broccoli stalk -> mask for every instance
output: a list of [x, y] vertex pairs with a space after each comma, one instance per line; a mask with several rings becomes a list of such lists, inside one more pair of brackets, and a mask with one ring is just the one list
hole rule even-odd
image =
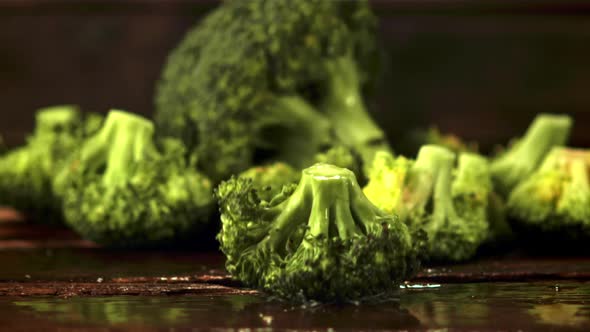
[[363, 160], [371, 161], [376, 148], [388, 149], [384, 133], [370, 117], [363, 100], [357, 64], [352, 56], [345, 56], [324, 61], [328, 76], [327, 93], [322, 102], [320, 109], [328, 118], [334, 129], [337, 139], [344, 145], [357, 151], [361, 156]]
[[[303, 167], [312, 163], [314, 155], [324, 147], [329, 145], [333, 141], [329, 120], [303, 98], [299, 96], [288, 95], [272, 98], [267, 115], [259, 123], [257, 144], [258, 151], [264, 151], [274, 159], [286, 162], [297, 167]], [[260, 152], [257, 158], [267, 159]]]
[[522, 139], [517, 142], [503, 154], [491, 162], [491, 172], [495, 187], [498, 192], [505, 197], [509, 195], [511, 190], [521, 181], [535, 170], [539, 165], [546, 155], [553, 147], [565, 144], [569, 136], [572, 122], [570, 117], [566, 115], [560, 115], [542, 114], [537, 116], [530, 126]]
[[102, 128], [94, 135], [86, 140], [71, 162], [67, 176], [62, 180], [65, 218], [68, 224], [83, 236], [104, 245], [114, 247], [148, 247], [167, 244], [174, 240], [183, 239], [205, 229], [211, 206], [212, 192], [209, 180], [194, 170], [192, 166], [185, 161], [183, 149], [171, 149], [160, 152], [155, 145], [153, 139], [154, 126], [150, 121], [139, 116], [115, 110], [110, 112]]
[[413, 240], [406, 226], [394, 216], [383, 212], [370, 203], [362, 192], [353, 173], [349, 170], [326, 164], [317, 164], [304, 170], [297, 188], [286, 189], [288, 194], [270, 204], [257, 198], [251, 181], [235, 178], [222, 183], [217, 191], [222, 213], [222, 230], [218, 237], [222, 250], [228, 258], [226, 266], [233, 275], [249, 286], [259, 288], [279, 297], [294, 300], [340, 301], [357, 300], [383, 293], [392, 293], [398, 284], [413, 274], [418, 266], [418, 254], [422, 239], [418, 236]]
[[582, 239], [590, 236], [590, 187], [588, 179], [588, 173], [590, 162], [590, 151], [576, 149], [556, 147], [547, 155], [539, 169], [532, 174], [518, 185], [511, 194], [508, 201], [508, 212], [514, 221], [516, 226], [533, 233], [546, 235], [557, 234], [565, 235], [563, 239]]

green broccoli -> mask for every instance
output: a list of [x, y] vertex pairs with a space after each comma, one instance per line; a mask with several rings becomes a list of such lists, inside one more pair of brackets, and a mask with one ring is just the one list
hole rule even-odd
[[0, 158], [0, 203], [13, 207], [27, 214], [34, 222], [53, 223], [62, 223], [61, 205], [60, 201], [52, 189], [52, 180], [69, 157], [72, 151], [82, 141], [84, 137], [92, 132], [96, 123], [101, 121], [100, 116], [94, 115], [84, 117], [76, 106], [65, 105], [40, 109], [36, 114], [36, 125], [34, 133], [27, 140], [26, 145], [10, 151]]
[[433, 145], [426, 145], [420, 149], [416, 162], [400, 156], [396, 158], [388, 152], [377, 153], [369, 173], [369, 182], [364, 189], [365, 194], [376, 206], [388, 212], [399, 214], [404, 222], [412, 229], [424, 229], [428, 237], [427, 255], [431, 260], [448, 261], [459, 261], [471, 258], [488, 235], [488, 223], [487, 219], [488, 197], [491, 191], [491, 186], [488, 163], [486, 159], [475, 154], [465, 153], [460, 155], [457, 169], [454, 172], [455, 154], [446, 148]]
[[547, 234], [561, 234], [573, 239], [590, 238], [590, 186], [588, 176], [590, 161], [590, 151], [570, 148], [555, 147], [546, 157], [537, 171], [532, 174], [518, 185], [512, 192], [508, 201], [508, 213], [521, 228]]
[[373, 75], [376, 51], [374, 36], [376, 21], [366, 1], [282, 0], [270, 1], [226, 1], [190, 31], [169, 57], [157, 88], [155, 119], [159, 132], [164, 135], [180, 137], [199, 158], [199, 167], [215, 181], [240, 172], [253, 165], [278, 160], [299, 168], [306, 167], [313, 162], [315, 154], [326, 147], [341, 144], [353, 149], [361, 157], [369, 159], [376, 148], [387, 147], [383, 131], [370, 119], [363, 102], [362, 89]]
[[408, 228], [393, 215], [382, 212], [367, 200], [357, 183], [354, 173], [346, 169], [327, 164], [317, 164], [304, 170], [298, 185], [288, 185], [273, 190], [276, 194], [271, 200], [263, 200], [258, 194], [258, 189], [252, 179], [236, 177], [221, 183], [216, 192], [220, 205], [222, 229], [218, 237], [222, 250], [227, 257], [226, 266], [229, 272], [248, 286], [261, 289], [277, 297], [294, 301], [355, 301], [382, 294], [390, 294], [397, 289], [400, 282], [411, 276], [419, 266], [419, 253], [424, 240], [419, 236], [413, 237]]
[[508, 197], [512, 189], [521, 181], [535, 171], [548, 152], [555, 146], [559, 146], [565, 144], [569, 136], [572, 121], [570, 117], [566, 115], [539, 114], [529, 127], [523, 138], [519, 140], [502, 154], [491, 162], [490, 168], [495, 190], [504, 197]]
[[69, 167], [69, 173], [64, 183], [63, 206], [67, 224], [83, 236], [100, 244], [112, 247], [149, 247], [167, 244], [174, 240], [187, 238], [206, 228], [213, 199], [211, 182], [184, 159], [185, 152], [180, 143], [174, 149], [170, 143], [163, 152], [159, 151], [153, 140], [154, 128], [152, 122], [134, 114], [113, 110], [108, 115], [103, 126], [96, 134], [88, 138], [77, 152]]

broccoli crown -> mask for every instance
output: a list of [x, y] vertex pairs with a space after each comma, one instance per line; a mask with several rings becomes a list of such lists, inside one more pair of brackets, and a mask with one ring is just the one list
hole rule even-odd
[[36, 120], [34, 133], [28, 137], [26, 145], [6, 153], [0, 160], [0, 203], [11, 206], [30, 215], [33, 221], [47, 223], [58, 223], [62, 221], [60, 203], [52, 188], [52, 180], [55, 175], [64, 164], [72, 151], [90, 131], [92, 127], [87, 127], [90, 122], [86, 121], [76, 106], [64, 105], [40, 109], [36, 114]]
[[419, 266], [418, 257], [423, 240], [420, 236], [412, 237], [408, 228], [393, 215], [384, 213], [368, 201], [358, 185], [354, 174], [349, 170], [326, 164], [317, 164], [304, 170], [298, 185], [288, 185], [276, 190], [276, 196], [270, 201], [260, 199], [253, 180], [237, 177], [221, 183], [217, 191], [222, 219], [222, 229], [218, 237], [222, 250], [227, 257], [226, 266], [229, 272], [249, 286], [262, 289], [278, 297], [293, 300], [341, 301], [358, 300], [380, 294], [388, 294], [396, 290], [398, 284], [413, 274]]
[[524, 136], [512, 146], [507, 149], [504, 153], [492, 161], [490, 168], [495, 187], [499, 194], [505, 197], [509, 196], [511, 190], [521, 181], [535, 171], [546, 155], [553, 147], [564, 145], [568, 139], [572, 123], [571, 117], [564, 115], [540, 114], [534, 120], [527, 130]]
[[155, 119], [161, 133], [181, 138], [193, 152], [200, 156], [199, 167], [216, 181], [244, 170], [254, 163], [260, 164], [270, 160], [282, 160], [296, 167], [307, 167], [313, 160], [313, 156], [327, 145], [341, 143], [362, 153], [374, 145], [385, 145], [383, 132], [373, 123], [364, 106], [361, 90], [370, 77], [376, 48], [373, 36], [377, 22], [365, 1], [282, 0], [270, 1], [226, 1], [189, 32], [169, 57], [157, 88]]
[[588, 174], [590, 162], [590, 151], [577, 149], [555, 147], [546, 157], [537, 171], [532, 174], [518, 185], [511, 194], [508, 201], [508, 213], [519, 225], [531, 229], [549, 233], [562, 233], [567, 235], [571, 238], [582, 238], [590, 236], [590, 186], [588, 180]]
[[414, 229], [424, 229], [428, 237], [428, 255], [431, 260], [457, 261], [469, 259], [475, 254], [477, 249], [487, 236], [488, 229], [487, 214], [488, 198], [491, 191], [491, 187], [488, 163], [485, 158], [471, 153], [460, 154], [457, 170], [454, 170], [455, 154], [446, 148], [433, 145], [426, 145], [420, 149], [417, 159], [413, 162], [403, 157], [396, 158], [388, 152], [381, 152], [376, 155], [369, 173], [369, 182], [364, 189], [365, 194], [378, 207], [386, 211], [399, 214], [404, 222]]
[[69, 171], [64, 188], [64, 213], [68, 224], [83, 236], [104, 245], [114, 247], [147, 247], [166, 244], [175, 239], [182, 239], [202, 230], [206, 226], [212, 203], [212, 184], [208, 179], [196, 171], [184, 158], [185, 150], [178, 148], [169, 148], [162, 152], [157, 149], [153, 140], [153, 125], [150, 121], [139, 116], [121, 111], [113, 110], [108, 115], [104, 124], [98, 132], [86, 140], [70, 163]]

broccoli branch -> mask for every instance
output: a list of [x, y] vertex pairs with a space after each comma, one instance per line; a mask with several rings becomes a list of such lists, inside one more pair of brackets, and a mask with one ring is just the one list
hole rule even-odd
[[98, 171], [101, 167], [106, 167], [102, 177], [103, 183], [107, 188], [114, 188], [128, 181], [133, 172], [134, 165], [138, 162], [143, 160], [157, 152], [152, 140], [154, 131], [153, 124], [148, 120], [133, 114], [115, 110], [110, 112], [102, 129], [89, 139], [83, 147], [81, 153], [81, 161], [85, 164], [93, 168], [93, 171]]
[[304, 99], [298, 96], [282, 96], [280, 97], [272, 97], [268, 116], [262, 119], [260, 124], [258, 146], [264, 149], [268, 149], [274, 152], [273, 157], [278, 160], [284, 161], [296, 167], [306, 167], [311, 163], [315, 155], [324, 146], [332, 141], [329, 121]]
[[367, 111], [361, 93], [361, 84], [357, 64], [351, 56], [345, 56], [325, 61], [324, 65], [328, 74], [327, 91], [320, 108], [329, 118], [335, 129], [335, 135], [342, 143], [360, 152], [364, 160], [370, 160], [373, 153], [371, 148], [376, 146], [383, 147], [387, 146], [384, 133], [374, 122]]
[[491, 173], [497, 189], [502, 195], [508, 195], [513, 188], [524, 178], [532, 173], [542, 161], [548, 152], [555, 146], [564, 145], [569, 135], [572, 121], [570, 117], [565, 115], [558, 115], [542, 114], [537, 116], [525, 134], [523, 138], [519, 141], [504, 154], [494, 161], [491, 165]]
[[428, 145], [421, 148], [416, 160], [409, 173], [406, 187], [402, 196], [402, 201], [400, 213], [405, 216], [409, 214], [423, 213], [427, 206], [430, 196], [434, 195], [434, 208], [438, 215], [445, 209], [446, 204], [442, 203], [445, 200], [450, 200], [450, 198], [445, 196], [445, 191], [444, 184], [448, 185], [450, 195], [451, 168], [455, 157], [454, 154], [445, 148], [433, 145]]

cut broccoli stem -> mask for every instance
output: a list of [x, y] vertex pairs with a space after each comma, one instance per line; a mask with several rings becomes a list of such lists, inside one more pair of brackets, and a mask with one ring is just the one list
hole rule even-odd
[[358, 186], [354, 173], [350, 170], [327, 164], [317, 164], [304, 170], [298, 187], [289, 199], [273, 208], [276, 211], [280, 211], [275, 223], [266, 239], [273, 249], [282, 254], [283, 250], [280, 246], [285, 244], [287, 237], [291, 235], [298, 226], [307, 225], [309, 236], [327, 238], [338, 237], [344, 240], [358, 234], [363, 234], [371, 225], [366, 223], [374, 220], [384, 214], [380, 210], [372, 205], [366, 198]]
[[42, 134], [45, 132], [50, 132], [54, 133], [61, 130], [66, 131], [72, 130], [75, 125], [80, 122], [80, 112], [78, 107], [73, 105], [62, 105], [58, 106], [54, 106], [41, 109], [36, 112], [36, 128], [35, 130], [36, 134]]
[[260, 131], [260, 144], [263, 149], [266, 148], [279, 153], [278, 155], [273, 155], [273, 159], [284, 161], [291, 165], [299, 168], [309, 166], [317, 153], [332, 140], [329, 121], [302, 97], [294, 96], [283, 96], [273, 98], [270, 111], [271, 116], [267, 117], [268, 122], [262, 125]]
[[453, 178], [453, 172], [454, 156], [450, 151], [446, 151], [445, 155], [440, 155], [438, 160], [436, 178], [434, 187], [433, 200], [434, 200], [432, 218], [431, 222], [426, 225], [427, 232], [428, 234], [428, 229], [436, 230], [444, 228], [444, 223], [458, 221], [459, 219], [458, 215], [454, 207], [451, 194], [451, 185]]
[[356, 62], [350, 55], [337, 58], [325, 61], [325, 67], [328, 73], [328, 89], [327, 94], [320, 106], [324, 114], [328, 116], [335, 129], [335, 135], [342, 143], [356, 150], [360, 153], [364, 160], [371, 160], [369, 154], [373, 154], [372, 147], [377, 146], [387, 147], [385, 134], [375, 123], [367, 111], [361, 93], [361, 86]]
[[492, 190], [492, 186], [489, 171], [489, 161], [484, 157], [477, 154], [465, 152], [460, 154], [455, 179], [452, 186], [453, 197], [459, 195], [468, 193], [477, 197], [472, 197], [470, 198], [481, 202], [487, 200], [487, 197]]
[[[447, 172], [447, 169], [452, 166], [455, 156], [451, 151], [443, 147], [432, 145], [426, 145], [421, 148], [416, 160], [410, 171], [408, 178], [407, 187], [402, 196], [403, 203], [402, 204], [400, 214], [404, 217], [413, 212], [420, 213], [425, 209], [429, 201], [428, 197], [436, 190], [442, 191], [439, 178], [442, 172]], [[437, 206], [437, 197], [444, 197], [443, 194], [434, 192], [434, 201]]]
[[108, 188], [115, 188], [129, 180], [129, 178], [133, 171], [133, 165], [137, 162], [145, 159], [145, 158], [154, 154], [156, 150], [152, 140], [154, 131], [153, 124], [148, 120], [139, 116], [121, 111], [114, 110], [109, 113], [106, 119], [103, 128], [95, 135], [89, 139], [82, 149], [82, 153], [81, 158], [84, 163], [93, 165], [95, 171], [106, 165], [102, 179], [104, 185]]
[[565, 144], [569, 135], [572, 121], [570, 117], [566, 115], [560, 115], [542, 114], [537, 116], [521, 140], [491, 164], [491, 173], [496, 185], [496, 189], [504, 196], [508, 195], [513, 188], [524, 178], [532, 173], [542, 161], [551, 148]]

